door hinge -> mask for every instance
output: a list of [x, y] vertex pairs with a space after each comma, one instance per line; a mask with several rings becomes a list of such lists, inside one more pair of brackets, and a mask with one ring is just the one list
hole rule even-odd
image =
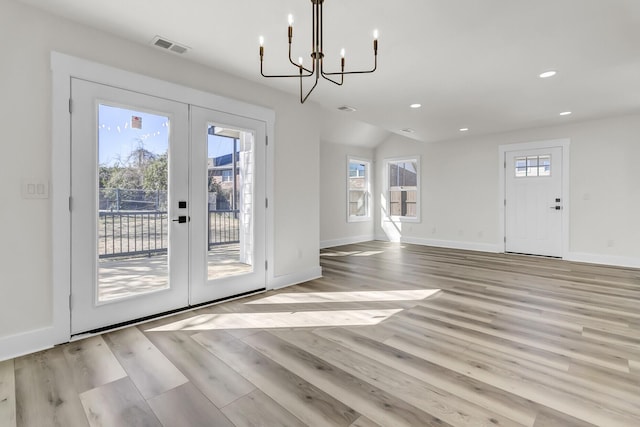
[[268, 208], [268, 198], [265, 198], [265, 208]]
[[504, 200], [504, 206], [508, 205], [507, 204], [507, 200], [505, 198]]
[[265, 260], [265, 271], [268, 270], [268, 262], [269, 261]]
[[268, 136], [266, 136], [265, 139], [265, 145], [267, 146], [269, 145]]
[[73, 309], [72, 308], [72, 296], [70, 293], [69, 298], [69, 310]]
[[504, 239], [504, 243], [506, 243], [507, 239], [505, 235]]
[[506, 159], [503, 164], [504, 166], [503, 165], [504, 169], [506, 169], [507, 165]]
[[73, 109], [73, 102], [71, 98], [69, 98], [69, 106], [68, 104], [69, 109], [69, 113], [71, 114]]
[[72, 198], [70, 195], [68, 199], [68, 204], [69, 210], [71, 213], [72, 209]]

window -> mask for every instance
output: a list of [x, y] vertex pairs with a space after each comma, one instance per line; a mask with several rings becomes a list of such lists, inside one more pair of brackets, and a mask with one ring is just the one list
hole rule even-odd
[[419, 176], [419, 158], [410, 158], [399, 160], [386, 160], [386, 166], [388, 185], [388, 216], [419, 220], [418, 190]]
[[544, 177], [551, 176], [551, 155], [543, 155], [539, 156], [515, 157], [515, 176], [519, 178], [524, 177]]
[[229, 170], [222, 170], [222, 182], [232, 182], [233, 180], [233, 171], [228, 169]]
[[361, 221], [370, 219], [370, 162], [349, 157], [348, 160], [347, 197], [348, 221]]

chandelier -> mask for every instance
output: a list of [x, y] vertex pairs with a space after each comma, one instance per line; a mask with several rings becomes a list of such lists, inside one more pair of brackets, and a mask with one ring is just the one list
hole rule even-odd
[[[317, 85], [320, 78], [321, 77], [339, 86], [343, 85], [345, 75], [350, 74], [364, 74], [374, 72], [377, 68], [378, 33], [376, 29], [373, 34], [374, 66], [371, 70], [357, 71], [345, 71], [345, 50], [342, 49], [340, 55], [340, 65], [341, 71], [337, 72], [324, 72], [323, 61], [325, 55], [323, 51], [323, 6], [324, 0], [311, 0], [312, 6], [312, 37], [311, 68], [304, 67], [302, 58], [301, 56], [296, 64], [291, 56], [293, 32], [293, 18], [291, 14], [288, 17], [289, 24], [288, 29], [288, 42], [289, 62], [298, 69], [298, 74], [272, 75], [265, 74], [263, 70], [264, 48], [264, 38], [260, 36], [260, 72], [263, 77], [272, 78], [290, 77], [299, 78], [300, 82], [300, 102], [304, 103]], [[305, 95], [303, 89], [303, 78], [308, 78], [310, 77], [315, 80], [311, 88]]]

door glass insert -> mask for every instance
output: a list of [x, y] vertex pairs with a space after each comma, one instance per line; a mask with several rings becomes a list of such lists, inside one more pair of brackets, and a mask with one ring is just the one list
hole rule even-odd
[[254, 148], [253, 137], [251, 133], [209, 124], [207, 128], [207, 190], [208, 194], [207, 213], [208, 236], [207, 249], [207, 276], [209, 280], [249, 273], [253, 271], [254, 250], [254, 208], [253, 204]]
[[551, 155], [547, 154], [547, 155], [536, 156], [516, 157], [515, 160], [515, 176], [520, 178], [523, 177], [547, 177], [551, 176]]
[[101, 104], [98, 108], [98, 191], [97, 225], [98, 283], [97, 301], [101, 303], [169, 288], [169, 276], [167, 255], [169, 238], [168, 199], [168, 181], [169, 117]]

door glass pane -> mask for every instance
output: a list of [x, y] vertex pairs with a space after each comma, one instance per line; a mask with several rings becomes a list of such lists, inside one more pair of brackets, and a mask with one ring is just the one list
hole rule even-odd
[[531, 157], [527, 157], [527, 176], [538, 176], [538, 157], [536, 156], [529, 156]]
[[254, 217], [253, 210], [253, 187], [254, 153], [253, 135], [247, 132], [213, 125], [209, 125], [207, 131], [207, 153], [208, 221], [208, 261], [207, 276], [209, 280], [253, 272], [254, 255], [253, 238]]
[[168, 237], [167, 197], [168, 193], [168, 175], [169, 117], [105, 105], [98, 105], [98, 210], [97, 214], [98, 258], [98, 301], [99, 303], [169, 288], [167, 257]]
[[551, 156], [549, 155], [539, 156], [539, 171], [538, 175], [541, 176], [550, 176], [551, 174]]

